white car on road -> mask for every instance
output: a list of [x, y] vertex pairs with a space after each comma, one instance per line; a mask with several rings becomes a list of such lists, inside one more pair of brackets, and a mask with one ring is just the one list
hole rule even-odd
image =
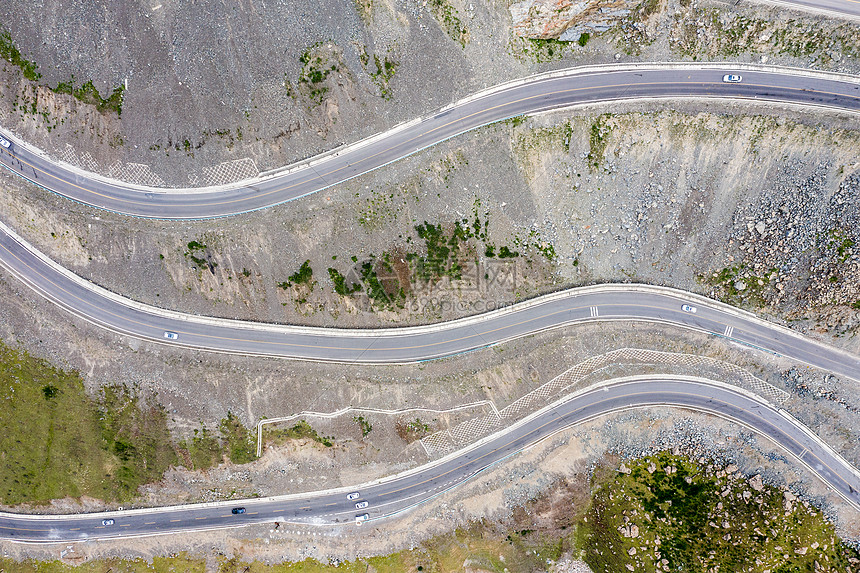
[[739, 83], [743, 80], [741, 75], [733, 74], [727, 74], [723, 76], [722, 81], [726, 83]]
[[366, 501], [361, 501], [356, 503], [355, 504], [355, 508], [358, 509], [363, 509], [368, 507], [370, 502]]
[[365, 514], [356, 515], [355, 517], [355, 523], [359, 525], [370, 518], [368, 513], [363, 513]]
[[179, 338], [179, 337], [178, 333], [170, 331], [165, 331], [163, 335], [165, 339], [171, 340], [175, 340]]
[[682, 311], [689, 313], [696, 313], [697, 311], [696, 307], [686, 304], [685, 304], [681, 306]]
[[4, 148], [9, 149], [11, 146], [11, 142], [2, 137], [0, 137], [0, 145]]
[[347, 500], [353, 501], [359, 498], [361, 493], [357, 492], [353, 492], [347, 495]]

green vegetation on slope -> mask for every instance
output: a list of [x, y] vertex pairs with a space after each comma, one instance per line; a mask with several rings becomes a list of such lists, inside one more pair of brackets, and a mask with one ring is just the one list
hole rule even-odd
[[586, 561], [596, 573], [630, 570], [656, 570], [696, 572], [715, 571], [792, 571], [857, 570], [859, 554], [840, 542], [833, 527], [816, 508], [796, 500], [790, 493], [762, 484], [760, 478], [751, 480], [739, 473], [712, 466], [703, 467], [686, 458], [665, 452], [631, 463], [629, 468], [604, 476], [593, 495], [590, 508], [577, 525], [577, 543]]
[[118, 491], [120, 499], [132, 499], [136, 494], [138, 486], [160, 480], [165, 470], [177, 463], [177, 456], [171, 441], [164, 409], [157, 405], [141, 405], [124, 387], [112, 386], [104, 389], [99, 413], [102, 424], [102, 435], [106, 449], [120, 461], [113, 469], [113, 480]]
[[194, 430], [194, 435], [189, 439], [181, 441], [178, 446], [179, 454], [182, 456], [184, 465], [191, 469], [206, 469], [216, 465], [222, 460], [222, 453], [220, 441], [217, 436], [204, 427]]
[[0, 56], [11, 64], [20, 68], [25, 78], [34, 81], [40, 80], [41, 76], [37, 71], [38, 67], [36, 63], [25, 59], [12, 41], [10, 33], [3, 29], [0, 33]]
[[[121, 116], [124, 86], [120, 86], [114, 89], [109, 97], [103, 98], [91, 80], [86, 82], [76, 88], [74, 76], [67, 82], [60, 82], [56, 88], [49, 88], [56, 93], [71, 95], [81, 102], [96, 106], [97, 110], [102, 113], [109, 111]], [[14, 44], [8, 31], [0, 29], [0, 58], [19, 68], [26, 79], [35, 82], [41, 78], [41, 74], [37, 72], [38, 66], [35, 62], [25, 59], [20, 51]]]
[[264, 436], [264, 441], [281, 444], [288, 440], [310, 439], [327, 447], [333, 447], [333, 438], [329, 437], [320, 436], [316, 430], [310, 426], [310, 424], [304, 420], [300, 420], [291, 427], [282, 429], [277, 429], [270, 426], [265, 427]]
[[330, 61], [330, 55], [320, 49], [324, 42], [319, 42], [305, 50], [300, 57], [300, 62], [303, 66], [298, 79], [299, 87], [303, 89], [309, 99], [316, 105], [320, 105], [330, 88], [324, 84], [330, 73], [339, 71], [337, 64]]
[[199, 430], [195, 429], [193, 436], [178, 443], [176, 449], [184, 465], [191, 469], [204, 470], [217, 465], [223, 461], [226, 456], [233, 464], [244, 464], [256, 460], [256, 435], [255, 430], [246, 428], [237, 416], [228, 411], [227, 416], [220, 421], [217, 434], [202, 426]]
[[253, 433], [246, 428], [232, 412], [228, 412], [227, 417], [221, 421], [219, 428], [228, 455], [231, 461], [236, 464], [248, 463], [256, 459], [256, 446]]
[[244, 427], [236, 416], [229, 412], [221, 422], [217, 434], [204, 428], [177, 444], [171, 440], [165, 410], [158, 405], [142, 402], [127, 388], [117, 385], [105, 387], [97, 400], [87, 396], [80, 374], [58, 369], [43, 361], [0, 343], [0, 388], [4, 398], [0, 402], [0, 425], [4, 429], [0, 439], [0, 503], [12, 505], [23, 503], [44, 503], [57, 498], [88, 496], [107, 501], [127, 501], [135, 498], [139, 486], [160, 480], [167, 468], [180, 462], [191, 469], [205, 469], [221, 462], [226, 454], [233, 463], [247, 463], [256, 459], [254, 431]]
[[27, 502], [43, 503], [55, 498], [86, 495], [110, 501], [131, 499], [139, 485], [159, 478], [175, 459], [170, 443], [164, 411], [156, 406], [142, 405], [123, 387], [108, 387], [99, 402], [88, 397], [79, 374], [66, 372], [0, 343], [0, 386], [3, 396], [0, 406], [0, 423], [4, 430], [0, 438], [0, 499], [6, 505]]
[[456, 8], [447, 0], [429, 0], [427, 6], [434, 17], [448, 36], [464, 48], [469, 40], [469, 34]]
[[124, 85], [113, 89], [110, 96], [103, 98], [91, 80], [76, 87], [74, 77], [67, 82], [60, 82], [57, 87], [52, 90], [57, 93], [63, 93], [71, 95], [81, 102], [94, 105], [98, 111], [103, 113], [109, 111], [116, 113], [118, 117], [121, 116], [124, 90]]
[[[413, 227], [418, 239], [424, 244], [413, 242], [413, 236], [406, 236], [406, 244], [415, 245], [415, 250], [396, 249], [383, 252], [381, 256], [371, 254], [345, 275], [333, 267], [328, 270], [335, 292], [346, 297], [363, 291], [374, 310], [404, 308], [410, 294], [434, 286], [444, 279], [455, 281], [464, 280], [464, 268], [477, 271], [479, 252], [489, 259], [515, 259], [521, 256], [518, 247], [538, 253], [550, 262], [555, 260], [556, 254], [553, 246], [542, 239], [536, 230], [530, 230], [527, 238], [513, 236], [512, 245], [497, 246], [489, 240], [490, 211], [482, 208], [481, 199], [475, 198], [472, 215], [450, 223], [431, 223], [426, 221]], [[374, 192], [359, 220], [367, 229], [374, 229], [382, 217], [393, 217], [392, 210], [386, 208], [395, 195], [379, 195]], [[352, 256], [353, 262], [358, 262], [358, 256]], [[526, 257], [526, 263], [531, 264], [531, 260]]]

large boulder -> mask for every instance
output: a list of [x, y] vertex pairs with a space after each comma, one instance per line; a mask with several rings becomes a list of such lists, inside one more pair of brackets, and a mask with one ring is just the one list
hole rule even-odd
[[582, 33], [595, 33], [608, 30], [629, 14], [638, 3], [627, 0], [524, 0], [511, 5], [510, 10], [512, 17], [512, 28], [515, 34], [522, 37], [536, 39], [558, 39], [566, 41], [576, 41]]

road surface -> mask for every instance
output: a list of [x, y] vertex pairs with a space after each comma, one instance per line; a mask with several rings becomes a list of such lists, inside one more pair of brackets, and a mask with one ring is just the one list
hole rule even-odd
[[651, 64], [635, 66], [607, 66], [607, 71], [574, 71], [555, 77], [536, 77], [470, 98], [405, 126], [326, 154], [272, 176], [213, 190], [172, 190], [141, 187], [110, 180], [57, 163], [24, 145], [13, 145], [11, 149], [0, 152], [0, 163], [11, 171], [53, 192], [82, 203], [122, 214], [164, 219], [197, 219], [224, 216], [257, 210], [307, 195], [380, 167], [474, 128], [511, 117], [580, 104], [644, 98], [678, 98], [685, 97], [728, 98], [822, 106], [855, 112], [860, 111], [860, 82], [849, 76], [815, 77], [787, 68], [776, 71], [744, 70], [742, 83], [723, 83], [722, 76], [728, 73], [739, 73], [736, 67], [724, 64]]
[[[669, 405], [711, 413], [738, 422], [770, 440], [803, 464], [839, 495], [860, 509], [860, 478], [854, 468], [824, 445], [798, 422], [762, 400], [729, 386], [699, 379], [642, 377], [612, 383], [577, 394], [562, 401], [470, 448], [436, 462], [379, 482], [355, 487], [360, 496], [355, 500], [346, 499], [350, 488], [271, 498], [187, 506], [63, 516], [34, 516], [0, 513], [0, 538], [22, 542], [65, 542], [97, 538], [111, 538], [204, 530], [269, 522], [354, 526], [356, 516], [368, 513], [368, 525], [412, 508], [468, 481], [489, 467], [560, 430], [623, 409], [653, 405]], [[245, 514], [235, 515], [230, 511], [235, 507], [245, 507]], [[354, 503], [368, 501], [368, 507], [357, 510]], [[113, 525], [103, 525], [104, 519], [114, 519]]]
[[[209, 318], [169, 311], [131, 301], [84, 280], [53, 262], [0, 222], [0, 264], [42, 296], [82, 319], [120, 334], [151, 341], [201, 350], [329, 362], [382, 364], [411, 363], [453, 356], [550, 329], [594, 320], [642, 320], [679, 326], [724, 337], [750, 347], [785, 356], [860, 381], [860, 358], [822, 344], [723, 304], [698, 297], [669, 289], [659, 289], [642, 285], [608, 285], [602, 289], [572, 289], [474, 317], [423, 327], [366, 330], [285, 326]], [[696, 312], [685, 312], [681, 307], [687, 303], [695, 304]], [[165, 331], [179, 334], [176, 340], [164, 339]]]
[[[234, 354], [268, 356], [326, 362], [381, 364], [408, 363], [447, 357], [487, 347], [549, 329], [595, 320], [642, 320], [683, 327], [727, 338], [750, 347], [780, 355], [860, 381], [860, 358], [817, 342], [718, 302], [696, 297], [699, 302], [691, 302], [692, 296], [680, 291], [637, 285], [608, 285], [601, 289], [572, 289], [473, 317], [424, 327], [377, 329], [347, 329], [287, 326], [210, 318], [164, 310], [132, 301], [101, 288], [64, 269], [18, 237], [5, 225], [0, 222], [0, 264], [39, 294], [76, 316], [96, 325], [127, 336], [176, 346]], [[165, 331], [179, 334], [176, 340], [164, 339]], [[694, 303], [696, 312], [685, 312], [681, 306]]]

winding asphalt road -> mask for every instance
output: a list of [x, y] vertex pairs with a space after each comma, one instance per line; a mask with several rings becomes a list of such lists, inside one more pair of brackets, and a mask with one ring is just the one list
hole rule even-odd
[[[127, 336], [211, 351], [354, 363], [406, 363], [451, 356], [548, 329], [591, 320], [641, 320], [675, 325], [724, 337], [756, 349], [779, 354], [860, 381], [860, 359], [805, 338], [730, 307], [678, 291], [637, 285], [620, 285], [571, 290], [475, 317], [427, 327], [380, 330], [345, 330], [253, 324], [186, 315], [139, 304], [88, 283], [49, 260], [0, 223], [0, 264], [38, 293], [82, 319]], [[473, 128], [505, 118], [584, 103], [640, 98], [698, 97], [751, 99], [822, 106], [860, 112], [860, 84], [846, 79], [811, 77], [791, 71], [745, 70], [742, 84], [723, 84], [721, 76], [736, 69], [712, 66], [671, 66], [642, 67], [537, 78], [464, 101], [437, 114], [335, 152], [251, 185], [190, 193], [143, 190], [62, 167], [19, 144], [0, 154], [4, 166], [45, 188], [78, 201], [117, 212], [144, 217], [184, 219], [224, 216], [272, 206], [346, 180]], [[352, 523], [356, 514], [368, 511], [372, 522], [411, 507], [477, 475], [480, 471], [559, 429], [615, 410], [648, 405], [671, 405], [700, 410], [726, 417], [760, 432], [797, 457], [839, 494], [860, 508], [858, 475], [852, 468], [790, 417], [761, 401], [730, 388], [677, 378], [620, 383], [584, 393], [439, 464], [362, 488], [362, 499], [370, 502], [367, 510], [356, 510], [343, 491], [243, 502], [248, 512], [233, 516], [226, 504], [121, 512], [113, 515], [114, 525], [102, 525], [102, 514], [53, 517], [0, 514], [0, 536], [17, 541], [42, 542], [152, 534], [267, 522]], [[176, 341], [164, 340], [165, 330], [180, 334]], [[694, 304], [698, 312], [683, 312], [681, 304]]]
[[[0, 514], [0, 538], [23, 542], [65, 542], [98, 538], [113, 538], [221, 528], [269, 522], [321, 525], [354, 524], [356, 515], [369, 514], [368, 524], [406, 511], [472, 479], [491, 466], [560, 430], [620, 410], [650, 406], [670, 405], [715, 414], [755, 430], [801, 462], [836, 492], [860, 509], [860, 476], [848, 463], [825, 446], [797, 421], [761, 399], [724, 384], [700, 379], [642, 377], [617, 381], [573, 395], [483, 441], [472, 447], [410, 472], [354, 488], [361, 496], [354, 501], [345, 498], [350, 488], [264, 499], [84, 515], [42, 516]], [[241, 515], [231, 514], [231, 507], [243, 506], [247, 512]], [[355, 509], [356, 501], [368, 501], [369, 507]], [[107, 517], [115, 520], [113, 525], [102, 525]]]
[[856, 112], [860, 111], [860, 82], [849, 76], [815, 76], [788, 68], [744, 69], [742, 83], [723, 83], [722, 75], [738, 72], [738, 67], [724, 64], [641, 64], [604, 66], [599, 70], [583, 68], [533, 78], [484, 92], [427, 117], [323, 155], [272, 176], [223, 188], [175, 190], [141, 187], [105, 179], [59, 163], [24, 145], [17, 144], [0, 153], [0, 162], [9, 170], [49, 190], [82, 203], [123, 214], [162, 219], [198, 219], [231, 215], [269, 207], [318, 191], [380, 167], [474, 128], [511, 117], [583, 104], [643, 98], [666, 98], [699, 97], [721, 99], [740, 99], [821, 106]]
[[[812, 366], [860, 381], [860, 358], [814, 341], [727, 305], [677, 290], [643, 285], [609, 285], [568, 290], [472, 317], [430, 326], [386, 329], [348, 329], [284, 326], [204, 317], [165, 310], [135, 302], [99, 287], [66, 270], [20, 238], [4, 224], [0, 222], [0, 265], [45, 298], [88, 322], [126, 336], [192, 349], [327, 362], [383, 364], [410, 363], [453, 356], [550, 329], [594, 320], [639, 320], [674, 325], [723, 337], [756, 349], [789, 357]], [[694, 304], [696, 313], [682, 311], [682, 304]], [[165, 332], [178, 333], [178, 340], [165, 340]]]

